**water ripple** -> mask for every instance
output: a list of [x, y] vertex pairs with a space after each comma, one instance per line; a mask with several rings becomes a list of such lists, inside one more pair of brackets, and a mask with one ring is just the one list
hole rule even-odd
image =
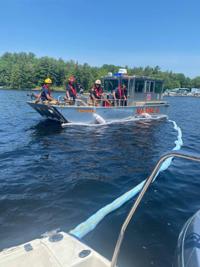
[[[1, 125], [0, 136], [0, 249], [22, 243], [30, 240], [49, 230], [57, 228], [68, 231], [102, 207], [147, 177], [160, 156], [173, 148], [176, 134], [171, 124], [166, 121], [143, 122], [106, 125], [102, 127], [89, 127], [71, 126], [63, 129], [58, 125], [42, 119], [25, 104], [26, 92], [6, 91], [1, 91], [0, 121]], [[168, 267], [172, 263], [178, 235], [185, 220], [193, 214], [199, 207], [200, 169], [197, 164], [181, 160], [174, 160], [172, 166], [156, 180], [143, 202], [128, 230], [120, 258], [121, 266], [144, 266]], [[170, 102], [169, 118], [176, 121], [183, 131], [184, 150], [200, 153], [200, 141], [199, 137], [200, 129], [200, 103], [198, 98], [167, 98]], [[121, 225], [132, 203], [128, 202], [124, 207], [109, 215], [94, 231], [85, 237], [84, 241], [107, 257], [111, 257], [114, 245]]]

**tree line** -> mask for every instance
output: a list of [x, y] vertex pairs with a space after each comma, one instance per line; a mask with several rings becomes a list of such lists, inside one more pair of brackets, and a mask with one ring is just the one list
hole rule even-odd
[[[25, 89], [34, 88], [42, 85], [43, 82], [46, 77], [50, 77], [53, 81], [53, 85], [57, 87], [63, 87], [70, 75], [74, 75], [77, 82], [81, 84], [86, 91], [91, 87], [95, 80], [104, 76], [109, 72], [116, 73], [122, 66], [118, 66], [105, 64], [100, 67], [89, 66], [87, 63], [81, 64], [72, 60], [68, 61], [64, 61], [62, 58], [57, 59], [49, 57], [37, 57], [32, 53], [11, 53], [5, 52], [0, 58], [0, 85], [1, 87], [17, 89]], [[171, 71], [161, 71], [159, 66], [152, 67], [148, 66], [144, 67], [135, 67], [131, 68], [127, 66], [123, 66], [127, 69], [129, 75], [133, 75], [146, 76], [154, 78], [162, 79], [165, 81], [164, 85], [165, 89], [180, 88], [200, 88], [200, 76], [193, 79], [190, 78], [181, 73], [174, 73]]]

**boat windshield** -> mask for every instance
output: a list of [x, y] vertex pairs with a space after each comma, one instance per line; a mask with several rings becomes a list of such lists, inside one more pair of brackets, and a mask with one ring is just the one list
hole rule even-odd
[[127, 89], [128, 87], [128, 81], [129, 83], [128, 79], [122, 79], [121, 84], [126, 86]]
[[113, 92], [118, 86], [118, 84], [119, 80], [117, 79], [104, 79], [104, 91], [107, 92]]
[[155, 93], [162, 93], [163, 87], [163, 82], [161, 81], [155, 81]]

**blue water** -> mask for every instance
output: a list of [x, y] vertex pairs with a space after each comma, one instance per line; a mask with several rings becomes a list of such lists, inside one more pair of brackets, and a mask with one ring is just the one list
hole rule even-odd
[[[73, 126], [63, 129], [56, 124], [45, 121], [25, 103], [27, 92], [7, 91], [0, 90], [0, 96], [1, 102], [0, 111], [0, 249], [16, 245], [40, 236], [44, 232], [58, 228], [67, 232], [86, 219], [96, 211], [136, 185], [148, 176], [159, 156], [173, 148], [177, 133], [169, 121], [160, 121], [105, 125], [101, 127], [89, 127]], [[200, 206], [199, 196], [200, 182], [200, 167], [197, 163], [176, 159], [166, 171], [160, 174], [146, 195], [127, 231], [120, 255], [119, 262], [120, 266], [155, 266], [159, 267], [172, 266], [178, 235], [184, 223]], [[175, 97], [166, 99], [170, 102], [169, 118], [176, 121], [182, 130], [184, 144], [182, 149], [192, 152], [200, 153], [200, 99], [196, 98]], [[120, 209], [107, 216], [97, 227], [94, 231], [85, 236], [83, 241], [110, 259], [121, 225], [131, 206], [132, 200]]]

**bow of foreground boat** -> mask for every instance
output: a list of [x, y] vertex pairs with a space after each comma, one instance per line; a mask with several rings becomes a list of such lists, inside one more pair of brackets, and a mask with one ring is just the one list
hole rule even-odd
[[0, 267], [65, 267], [108, 267], [111, 263], [106, 259], [95, 251], [79, 241], [72, 236], [63, 232], [54, 233], [44, 238], [40, 239], [36, 239], [25, 244], [5, 250], [0, 253]]

